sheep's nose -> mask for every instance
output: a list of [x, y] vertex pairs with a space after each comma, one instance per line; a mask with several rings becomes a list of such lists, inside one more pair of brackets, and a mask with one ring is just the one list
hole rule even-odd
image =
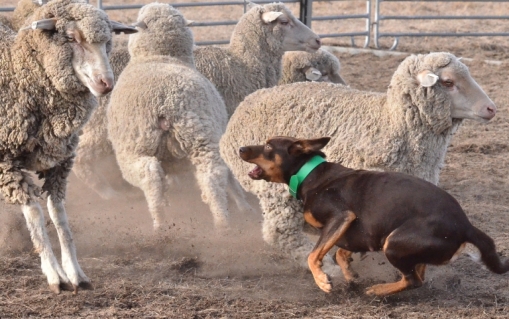
[[321, 46], [321, 42], [320, 38], [317, 38], [316, 40], [316, 44], [320, 47]]
[[494, 105], [492, 106], [488, 106], [487, 109], [488, 113], [495, 115], [496, 113], [496, 106]]
[[113, 77], [107, 76], [100, 74], [95, 77], [95, 81], [98, 85], [103, 87], [103, 90], [108, 92], [112, 90], [114, 85], [114, 81]]

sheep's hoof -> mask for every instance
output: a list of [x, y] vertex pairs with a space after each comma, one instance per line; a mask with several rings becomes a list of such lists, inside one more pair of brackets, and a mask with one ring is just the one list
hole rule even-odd
[[70, 283], [62, 282], [59, 284], [60, 289], [66, 291], [73, 291], [74, 293], [75, 288], [73, 287], [75, 286]]
[[61, 291], [60, 286], [59, 284], [50, 284], [49, 287], [52, 292], [56, 294], [60, 294]]

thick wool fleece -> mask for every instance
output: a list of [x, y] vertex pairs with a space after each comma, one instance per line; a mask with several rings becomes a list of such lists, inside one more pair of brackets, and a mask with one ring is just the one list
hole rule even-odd
[[323, 49], [319, 49], [316, 53], [310, 53], [302, 51], [289, 51], [284, 54], [282, 62], [282, 74], [278, 85], [283, 85], [298, 82], [304, 82], [308, 81], [305, 72], [308, 68], [312, 67], [320, 71], [322, 75], [327, 74], [329, 81], [336, 83], [340, 83], [344, 82], [340, 75], [340, 63], [338, 58], [331, 53]]
[[263, 236], [266, 241], [290, 252], [304, 264], [312, 245], [302, 233], [302, 208], [299, 202], [290, 196], [285, 185], [251, 180], [247, 174], [253, 167], [239, 158], [238, 151], [240, 146], [260, 144], [271, 136], [284, 135], [306, 138], [325, 136], [333, 137], [324, 150], [330, 160], [352, 168], [396, 171], [411, 174], [437, 184], [449, 141], [462, 120], [450, 119], [450, 102], [443, 88], [436, 86], [428, 88], [421, 87], [415, 79], [417, 72], [424, 70], [434, 71], [447, 65], [454, 66], [457, 72], [468, 72], [467, 67], [451, 54], [436, 53], [427, 55], [412, 55], [402, 62], [393, 76], [387, 94], [360, 91], [329, 83], [301, 82], [258, 91], [250, 95], [241, 103], [232, 117], [221, 140], [221, 154], [235, 176], [244, 188], [258, 195], [264, 213]]
[[11, 26], [13, 30], [18, 30], [22, 27], [26, 25], [27, 20], [33, 13], [36, 9], [40, 7], [39, 5], [35, 3], [31, 0], [20, 0], [17, 4], [11, 18]]
[[[56, 17], [58, 21], [56, 27], [58, 32], [35, 30], [21, 31], [14, 39], [14, 34], [0, 27], [0, 112], [0, 190], [9, 203], [28, 204], [39, 192], [28, 175], [21, 169], [36, 171], [43, 177], [55, 176], [54, 167], [59, 166], [57, 170], [70, 169], [78, 141], [77, 134], [89, 118], [97, 103], [95, 98], [76, 76], [71, 62], [72, 50], [64, 35], [65, 26], [69, 23], [76, 23], [82, 31], [85, 38], [91, 42], [108, 41], [111, 37], [110, 25], [106, 15], [92, 6], [74, 0], [55, 0], [35, 11], [30, 21]], [[61, 182], [45, 183], [43, 188], [51, 194], [55, 200], [62, 200], [65, 195], [65, 178], [69, 171], [60, 173]]]
[[0, 14], [0, 26], [4, 27], [8, 27], [8, 28], [12, 29], [12, 26], [11, 21], [7, 16], [3, 15]]
[[[144, 21], [147, 27], [136, 34], [130, 36], [129, 47], [132, 56], [129, 63], [120, 76], [116, 86], [112, 93], [107, 113], [108, 123], [108, 135], [112, 143], [122, 174], [127, 181], [143, 190], [153, 217], [155, 227], [159, 222], [159, 214], [164, 203], [164, 168], [177, 158], [188, 157], [195, 166], [197, 180], [202, 192], [202, 198], [209, 205], [217, 223], [224, 222], [227, 215], [226, 182], [228, 175], [228, 169], [220, 157], [219, 150], [219, 140], [226, 126], [227, 118], [225, 107], [220, 95], [210, 82], [194, 68], [192, 54], [193, 39], [186, 22], [179, 12], [167, 5], [159, 4], [150, 4], [140, 11], [138, 21]], [[173, 45], [178, 43], [190, 56], [177, 58], [168, 56], [172, 51]], [[155, 49], [148, 46], [155, 42]]]
[[[131, 56], [145, 56], [166, 55], [174, 57], [187, 62], [194, 67], [194, 62], [192, 49], [194, 44], [193, 36], [190, 29], [185, 27], [188, 23], [179, 11], [169, 6], [162, 6], [158, 3], [152, 3], [142, 8], [139, 13], [138, 20], [146, 24], [149, 30], [153, 30], [153, 37], [147, 36], [147, 32], [142, 32], [131, 35], [129, 39], [129, 52]], [[169, 15], [168, 14], [172, 15], [171, 19], [162, 19], [161, 17]], [[164, 34], [164, 36], [158, 36], [158, 34]]]
[[283, 53], [283, 38], [278, 26], [274, 27], [263, 23], [260, 17], [262, 13], [272, 11], [283, 12], [290, 16], [294, 15], [281, 3], [274, 3], [261, 6], [255, 6], [242, 16], [234, 30], [228, 48], [221, 48], [212, 46], [195, 48], [196, 68], [212, 82], [223, 97], [230, 117], [241, 101], [249, 94], [259, 89], [273, 87], [277, 84], [281, 75], [281, 64]]

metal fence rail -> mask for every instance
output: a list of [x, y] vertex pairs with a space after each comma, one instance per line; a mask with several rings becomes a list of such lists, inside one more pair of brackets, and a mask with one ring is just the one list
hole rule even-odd
[[[371, 15], [371, 6], [372, 0], [366, 0], [366, 9], [365, 13], [359, 14], [324, 16], [311, 16], [311, 21], [322, 21], [354, 19], [365, 19], [365, 29], [357, 32], [336, 33], [320, 34], [319, 36], [322, 38], [345, 37], [350, 37], [352, 47], [356, 47], [354, 37], [359, 36], [364, 36], [365, 40], [363, 46], [365, 48], [369, 45], [370, 41]], [[316, 2], [323, 2], [342, 1], [346, 1], [344, 0], [309, 0], [311, 3]], [[306, 24], [311, 28], [311, 24], [310, 22]]]
[[[397, 48], [400, 37], [454, 37], [471, 36], [475, 37], [482, 36], [509, 36], [509, 32], [382, 32], [381, 27], [382, 21], [435, 20], [496, 20], [509, 19], [508, 15], [489, 15], [485, 16], [473, 15], [382, 15], [382, 3], [393, 2], [404, 2], [421, 3], [440, 2], [444, 3], [457, 2], [465, 3], [474, 2], [482, 2], [489, 3], [504, 2], [509, 4], [509, 0], [254, 0], [258, 4], [271, 3], [275, 1], [299, 4], [299, 19], [311, 28], [312, 21], [328, 21], [358, 19], [365, 19], [365, 29], [353, 32], [319, 34], [323, 38], [350, 37], [351, 45], [356, 47], [354, 37], [365, 37], [363, 47], [367, 47], [373, 34], [374, 46], [380, 48], [379, 39], [384, 38], [395, 38], [390, 50]], [[313, 4], [320, 2], [332, 2], [335, 1], [353, 1], [358, 2], [362, 1], [366, 3], [365, 12], [322, 16], [313, 16]], [[243, 6], [246, 11], [246, 1], [242, 0], [230, 0], [232, 1], [171, 3], [175, 8], [190, 7], [233, 6]], [[104, 10], [124, 10], [141, 8], [144, 4], [122, 5], [104, 5], [103, 0], [96, 0], [98, 7]], [[192, 27], [221, 26], [235, 25], [238, 20], [229, 20], [227, 21], [203, 21], [194, 23]], [[230, 40], [222, 40], [218, 41], [205, 41], [197, 42], [198, 45], [227, 44]], [[0, 12], [14, 11], [13, 7], [0, 7]], [[374, 17], [372, 17], [372, 5], [374, 1]]]
[[435, 2], [459, 2], [463, 3], [474, 2], [509, 2], [508, 0], [376, 0], [375, 7], [373, 27], [373, 34], [375, 47], [380, 48], [379, 40], [384, 37], [393, 37], [394, 41], [389, 50], [394, 50], [399, 43], [399, 37], [457, 37], [468, 36], [472, 37], [487, 36], [509, 36], [509, 32], [384, 32], [380, 32], [380, 25], [382, 21], [387, 20], [496, 20], [509, 19], [509, 16], [491, 16], [470, 15], [466, 16], [462, 15], [439, 15], [427, 15], [397, 16], [383, 15], [380, 13], [382, 3], [387, 2], [410, 2], [414, 3]]

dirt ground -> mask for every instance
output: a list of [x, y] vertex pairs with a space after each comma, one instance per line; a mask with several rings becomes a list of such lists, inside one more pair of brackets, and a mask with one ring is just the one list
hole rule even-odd
[[[191, 173], [184, 173], [168, 195], [171, 205], [165, 213], [169, 223], [162, 234], [154, 234], [142, 194], [130, 189], [123, 199], [104, 201], [72, 175], [68, 187], [67, 208], [81, 265], [96, 289], [89, 291], [82, 290], [75, 296], [67, 292], [57, 295], [52, 294], [41, 271], [39, 257], [31, 251], [31, 243], [19, 208], [0, 203], [0, 318], [54, 317], [67, 318], [509, 318], [509, 275], [494, 275], [464, 255], [449, 266], [429, 267], [424, 287], [381, 299], [364, 296], [364, 289], [375, 283], [394, 281], [398, 275], [381, 254], [371, 253], [363, 261], [356, 255], [352, 265], [361, 277], [354, 285], [346, 286], [338, 273], [333, 279], [335, 287], [329, 295], [317, 288], [309, 271], [300, 268], [287, 256], [266, 246], [261, 237], [261, 212], [254, 196], [248, 195], [254, 211], [239, 211], [231, 205], [232, 226], [228, 234], [217, 234], [213, 228], [211, 215], [206, 205], [202, 203]], [[509, 257], [509, 209], [509, 144], [506, 137], [509, 127], [508, 103], [509, 93], [505, 83], [508, 75], [509, 41], [505, 38], [430, 38], [414, 39], [404, 38], [397, 50], [412, 53], [422, 53], [441, 50], [465, 57], [472, 75], [497, 105], [498, 114], [488, 125], [465, 120], [452, 141], [439, 185], [458, 199], [473, 224], [489, 234], [494, 240], [501, 255]], [[383, 92], [404, 55], [380, 57], [370, 54], [339, 53], [343, 78], [354, 88]], [[509, 14], [509, 8], [487, 3], [481, 8], [461, 3], [452, 8], [455, 14]], [[403, 4], [389, 12], [435, 12], [445, 8], [429, 3], [413, 9]], [[413, 27], [421, 30], [436, 28], [462, 29], [462, 25], [442, 21]], [[48, 227], [55, 252], [59, 254], [56, 232], [48, 221]], [[332, 11], [329, 3], [317, 3], [316, 12]], [[501, 31], [505, 26], [488, 22], [485, 26], [491, 31]], [[328, 44], [347, 44], [338, 39], [324, 41]], [[214, 11], [221, 20], [230, 11]], [[479, 26], [483, 21], [473, 21], [469, 26]], [[499, 64], [487, 63], [483, 60], [499, 60]]]

